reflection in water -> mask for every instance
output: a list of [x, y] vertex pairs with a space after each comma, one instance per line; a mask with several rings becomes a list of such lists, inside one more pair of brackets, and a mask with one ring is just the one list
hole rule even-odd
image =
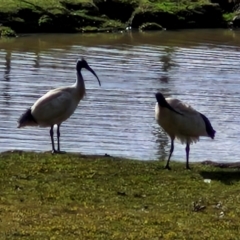
[[3, 114], [6, 116], [8, 115], [8, 108], [10, 103], [11, 97], [9, 93], [10, 91], [10, 80], [11, 62], [11, 51], [8, 50], [6, 53], [5, 58], [5, 66], [3, 79], [2, 88], [2, 93], [5, 105], [6, 105], [5, 108], [2, 109]]
[[168, 83], [170, 78], [169, 77], [168, 75], [163, 75], [160, 77], [160, 81], [164, 83]]
[[164, 52], [166, 53], [160, 56], [160, 62], [162, 62], [162, 68], [163, 72], [160, 78], [160, 81], [164, 83], [166, 83], [168, 82], [170, 78], [169, 75], [171, 74], [170, 70], [174, 67], [177, 67], [177, 65], [174, 61], [174, 54], [175, 50], [174, 47], [166, 47]]
[[174, 51], [175, 51], [173, 47], [166, 47], [165, 50], [166, 54], [164, 54], [160, 56], [160, 60], [163, 64], [163, 66], [162, 67], [164, 72], [168, 72], [173, 67], [178, 65], [174, 62], [173, 57], [173, 55]]
[[40, 68], [40, 52], [39, 51], [35, 51], [36, 58], [33, 60], [34, 64], [33, 63], [33, 68], [36, 69]]
[[5, 57], [5, 70], [4, 79], [9, 82], [10, 78], [11, 61], [11, 51], [7, 51]]
[[156, 154], [157, 154], [159, 160], [166, 160], [169, 154], [169, 148], [168, 146], [170, 141], [167, 135], [162, 128], [158, 127], [157, 127], [153, 129], [152, 133], [156, 138], [157, 150]]
[[[158, 91], [162, 92], [165, 97], [175, 97], [190, 103], [198, 110], [207, 114], [217, 132], [214, 141], [202, 138], [199, 144], [191, 148], [191, 161], [211, 160], [216, 161], [238, 161], [240, 156], [238, 149], [240, 143], [239, 116], [240, 91], [239, 74], [240, 59], [239, 55], [240, 43], [240, 32], [236, 32], [234, 37], [226, 31], [213, 30], [196, 31], [149, 33], [113, 34], [34, 35], [9, 41], [0, 40], [0, 151], [12, 149], [43, 151], [49, 150], [48, 129], [35, 128], [17, 129], [17, 120], [23, 111], [30, 106], [42, 95], [51, 89], [72, 84], [75, 80], [75, 65], [77, 58], [82, 56], [86, 57], [90, 65], [97, 73], [103, 86], [99, 88], [95, 80], [90, 73], [83, 71], [87, 92], [86, 96], [70, 119], [64, 123], [62, 131], [62, 148], [67, 151], [97, 154], [106, 154], [128, 157], [139, 159], [166, 159], [169, 152], [170, 143], [167, 136], [156, 123], [154, 116], [155, 98], [154, 94]], [[181, 144], [175, 144], [173, 159], [185, 161]]]

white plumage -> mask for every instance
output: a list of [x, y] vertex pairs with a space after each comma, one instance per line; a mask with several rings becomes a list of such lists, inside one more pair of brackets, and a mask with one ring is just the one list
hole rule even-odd
[[156, 96], [157, 102], [155, 108], [155, 117], [158, 123], [165, 131], [171, 139], [171, 147], [169, 157], [165, 168], [170, 169], [169, 164], [172, 153], [174, 149], [174, 142], [175, 138], [179, 139], [182, 144], [186, 144], [186, 168], [189, 169], [189, 158], [190, 144], [199, 141], [199, 137], [202, 136], [210, 137], [213, 139], [215, 135], [215, 131], [212, 127], [210, 122], [207, 117], [194, 109], [189, 105], [180, 101], [181, 100], [170, 98], [165, 98], [161, 93], [157, 93]]
[[[87, 62], [83, 59], [77, 61], [76, 67], [76, 71], [77, 77], [75, 84], [66, 87], [62, 87], [55, 89], [51, 90], [44, 95], [36, 101], [32, 107], [28, 109], [20, 118], [18, 121], [18, 129], [26, 126], [30, 126], [51, 127], [50, 132], [51, 139], [52, 145], [52, 153], [60, 153], [60, 127], [61, 123], [68, 119], [74, 112], [80, 101], [84, 97], [85, 93], [85, 86], [81, 71], [83, 67], [93, 73], [96, 77], [101, 86], [100, 80], [94, 71], [90, 68]], [[58, 150], [55, 149], [53, 137], [53, 128], [56, 123], [57, 127]]]

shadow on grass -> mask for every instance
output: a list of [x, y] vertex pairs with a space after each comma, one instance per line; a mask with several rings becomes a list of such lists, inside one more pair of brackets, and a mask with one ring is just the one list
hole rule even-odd
[[200, 174], [204, 179], [208, 179], [220, 181], [225, 184], [227, 185], [231, 185], [236, 181], [240, 181], [240, 171], [238, 171], [234, 172], [230, 170], [228, 171], [213, 171], [215, 172], [209, 171], [201, 171]]
[[208, 179], [220, 181], [225, 184], [230, 185], [231, 185], [236, 181], [240, 181], [240, 162], [230, 163], [219, 163], [210, 161], [206, 161], [201, 163], [204, 165], [206, 165], [213, 166], [221, 169], [214, 171], [210, 171], [204, 170], [206, 171], [200, 171], [200, 175], [205, 179]]

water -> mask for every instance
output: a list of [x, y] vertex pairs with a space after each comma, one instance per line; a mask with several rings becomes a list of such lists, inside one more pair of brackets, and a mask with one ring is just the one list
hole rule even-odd
[[[190, 161], [239, 161], [240, 153], [239, 147], [240, 143], [239, 115], [240, 109], [240, 33], [227, 30], [190, 30], [186, 31], [145, 33], [70, 35], [66, 34], [32, 35], [26, 36], [16, 39], [0, 40], [0, 151], [13, 150], [49, 151], [51, 147], [48, 128], [31, 128], [17, 129], [17, 120], [24, 110], [31, 106], [39, 97], [49, 90], [58, 87], [72, 84], [75, 80], [75, 62], [78, 57], [84, 56], [98, 75], [102, 83], [100, 88], [97, 81], [90, 72], [83, 70], [83, 76], [86, 82], [87, 95], [80, 103], [74, 114], [61, 126], [61, 144], [62, 150], [87, 154], [107, 154], [146, 160], [156, 160], [168, 157], [170, 142], [167, 136], [156, 123], [154, 118], [155, 92], [160, 91], [167, 97], [176, 97], [191, 104], [194, 108], [208, 116], [217, 132], [215, 140], [203, 138], [197, 144], [191, 145]], [[185, 146], [176, 143], [172, 160], [185, 161]]]

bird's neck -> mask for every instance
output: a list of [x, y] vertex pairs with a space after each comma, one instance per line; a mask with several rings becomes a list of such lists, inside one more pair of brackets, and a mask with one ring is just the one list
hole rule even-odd
[[80, 96], [78, 97], [81, 98], [85, 95], [85, 84], [82, 76], [81, 71], [77, 71], [76, 74], [77, 78], [76, 79], [75, 85], [74, 83], [76, 90], [76, 94]]

